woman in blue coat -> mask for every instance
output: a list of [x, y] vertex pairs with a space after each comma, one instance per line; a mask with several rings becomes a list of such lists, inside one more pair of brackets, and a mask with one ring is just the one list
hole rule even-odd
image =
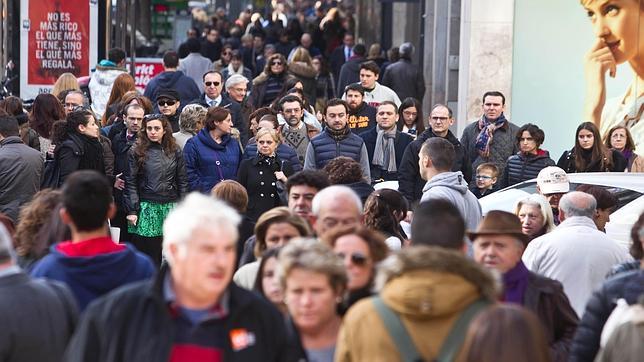
[[214, 186], [223, 180], [230, 179], [235, 180], [242, 157], [241, 150], [238, 141], [230, 136], [233, 125], [231, 115], [228, 109], [221, 107], [210, 107], [206, 115], [205, 127], [195, 136], [188, 140], [184, 148], [186, 167], [190, 190], [205, 193], [209, 193]]

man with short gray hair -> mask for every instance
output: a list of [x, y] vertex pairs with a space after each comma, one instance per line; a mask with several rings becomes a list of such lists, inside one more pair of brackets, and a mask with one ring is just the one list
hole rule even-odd
[[78, 310], [74, 299], [70, 291], [63, 284], [58, 282], [31, 278], [17, 266], [11, 238], [4, 226], [0, 223], [0, 297], [0, 318], [2, 322], [0, 344], [0, 355], [3, 361], [60, 361], [74, 330], [78, 314]]
[[225, 90], [232, 102], [238, 104], [240, 107], [240, 113], [244, 128], [249, 130], [250, 126], [249, 121], [250, 115], [255, 110], [248, 96], [251, 84], [245, 76], [238, 74], [234, 74], [229, 76], [225, 82]]
[[[241, 219], [237, 212], [221, 201], [193, 192], [168, 214], [163, 226], [163, 250], [168, 265], [163, 266], [155, 281], [144, 282], [120, 289], [91, 305], [87, 310], [67, 350], [66, 361], [192, 361], [290, 361], [286, 330], [282, 315], [269, 302], [231, 282], [236, 261], [237, 226]], [[145, 346], [145, 348], [131, 348], [131, 346]]]
[[351, 188], [341, 185], [334, 185], [325, 188], [318, 192], [313, 199], [312, 204], [312, 225], [317, 236], [319, 237], [329, 230], [338, 225], [347, 226], [357, 225], [363, 223], [363, 206], [359, 197]]
[[531, 241], [524, 252], [522, 259], [528, 269], [543, 276], [560, 281], [564, 285], [564, 290], [577, 314], [581, 317], [587, 301], [593, 291], [600, 286], [612, 266], [629, 260], [628, 252], [616, 242], [598, 230], [592, 218], [596, 207], [596, 201], [592, 195], [581, 192], [575, 191], [563, 195], [559, 203], [559, 215], [561, 223], [555, 230]]

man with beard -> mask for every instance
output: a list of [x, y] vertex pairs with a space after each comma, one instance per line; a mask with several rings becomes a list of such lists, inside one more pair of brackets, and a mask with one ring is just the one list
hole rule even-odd
[[336, 157], [343, 156], [351, 158], [360, 163], [366, 182], [371, 182], [371, 176], [369, 162], [368, 152], [363, 140], [356, 134], [352, 133], [348, 125], [348, 112], [349, 108], [346, 102], [340, 99], [333, 99], [328, 101], [324, 111], [324, 119], [327, 126], [322, 133], [312, 139], [307, 148], [304, 165], [304, 169], [321, 169], [331, 160]]
[[376, 109], [363, 101], [364, 97], [364, 88], [358, 83], [349, 84], [345, 89], [345, 97], [349, 107], [349, 115], [348, 122], [349, 126], [354, 133], [359, 134], [375, 127], [376, 123]]
[[456, 154], [455, 161], [452, 167], [451, 171], [461, 171], [467, 181], [472, 178], [472, 170], [471, 165], [464, 148], [459, 141], [449, 129], [454, 121], [452, 110], [447, 106], [440, 104], [436, 104], [432, 109], [429, 119], [429, 127], [414, 140], [405, 151], [399, 169], [399, 190], [411, 204], [420, 200], [425, 182], [420, 176], [419, 165], [419, 152], [424, 142], [428, 139], [434, 137], [440, 137], [446, 139], [453, 145]]
[[289, 95], [282, 98], [279, 103], [280, 111], [286, 121], [281, 130], [281, 135], [284, 143], [295, 150], [301, 163], [304, 164], [305, 157], [309, 146], [310, 140], [308, 136], [308, 127], [303, 121], [303, 103], [301, 99], [294, 95]]
[[398, 180], [398, 169], [402, 161], [404, 151], [413, 140], [411, 136], [405, 133], [400, 132], [396, 127], [399, 116], [397, 107], [394, 102], [386, 101], [378, 105], [376, 120], [377, 126], [367, 131], [360, 134], [365, 143], [368, 152], [371, 168], [371, 174], [372, 180], [377, 182]]
[[505, 97], [501, 92], [495, 91], [488, 91], [483, 96], [483, 114], [481, 118], [467, 126], [464, 130], [460, 141], [464, 148], [468, 157], [472, 162], [472, 169], [476, 169], [480, 164], [487, 162], [491, 162], [495, 164], [499, 170], [499, 174], [503, 174], [506, 164], [508, 158], [519, 151], [516, 138], [519, 127], [508, 120], [504, 117], [505, 101]]
[[134, 144], [141, 127], [145, 112], [144, 108], [138, 104], [130, 104], [123, 110], [125, 128], [112, 139], [112, 151], [114, 155], [114, 170], [115, 180], [113, 193], [116, 207], [116, 214], [111, 220], [112, 226], [120, 228], [121, 232], [120, 240], [129, 242], [131, 237], [127, 230], [128, 225], [126, 218], [127, 214], [123, 200], [123, 191], [125, 184], [123, 174], [127, 167], [128, 154], [131, 148]]

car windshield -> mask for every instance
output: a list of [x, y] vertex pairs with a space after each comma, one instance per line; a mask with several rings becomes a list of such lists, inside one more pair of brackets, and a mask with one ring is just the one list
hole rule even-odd
[[[643, 194], [636, 191], [631, 190], [617, 187], [600, 185], [595, 185], [603, 188], [609, 192], [617, 197], [618, 202], [617, 207], [614, 209], [617, 210], [634, 200], [641, 196]], [[526, 182], [516, 186], [515, 188], [522, 191], [526, 192], [530, 194], [537, 193], [536, 188], [536, 182]], [[575, 190], [579, 186], [583, 184], [579, 183], [570, 183], [570, 190]]]

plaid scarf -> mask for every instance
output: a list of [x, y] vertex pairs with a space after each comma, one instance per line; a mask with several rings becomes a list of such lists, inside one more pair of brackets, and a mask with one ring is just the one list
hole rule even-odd
[[480, 132], [476, 139], [475, 147], [478, 152], [482, 157], [486, 158], [490, 156], [490, 145], [493, 138], [493, 134], [495, 130], [501, 127], [505, 124], [506, 120], [504, 114], [501, 114], [499, 118], [492, 122], [483, 115], [478, 122], [478, 126], [481, 131]]

